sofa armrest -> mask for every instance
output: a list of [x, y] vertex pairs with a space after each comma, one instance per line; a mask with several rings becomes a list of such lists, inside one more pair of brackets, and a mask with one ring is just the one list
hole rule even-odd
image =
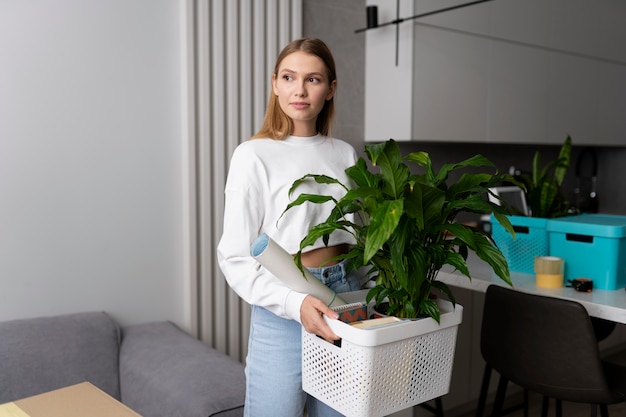
[[245, 391], [244, 367], [241, 363], [195, 339], [187, 334], [170, 322], [160, 322], [130, 326], [124, 329], [120, 353], [120, 388], [122, 402], [133, 409], [144, 417], [171, 417], [178, 416], [193, 417], [226, 416], [230, 417], [242, 416]]
[[0, 404], [86, 381], [90, 382], [113, 397], [119, 399], [118, 357], [120, 340], [120, 329], [110, 316], [102, 312], [82, 312], [80, 313], [13, 320], [0, 323]]

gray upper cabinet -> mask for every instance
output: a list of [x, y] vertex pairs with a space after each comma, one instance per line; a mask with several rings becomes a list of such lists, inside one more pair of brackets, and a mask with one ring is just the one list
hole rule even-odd
[[[399, 56], [401, 65], [410, 66], [410, 79], [398, 80], [399, 73], [389, 82], [384, 75], [398, 70], [393, 59], [366, 59], [366, 89], [386, 90], [385, 95], [401, 97], [400, 105], [410, 107], [409, 120], [396, 121], [400, 126], [386, 127], [403, 140], [490, 143], [561, 144], [567, 135], [571, 135], [575, 145], [599, 145], [626, 146], [626, 25], [622, 24], [626, 16], [626, 2], [619, 0], [495, 0], [402, 24], [412, 32], [402, 46], [411, 48], [408, 56]], [[377, 105], [369, 104], [377, 98], [366, 94], [366, 140], [378, 141], [385, 138], [380, 126], [381, 116], [397, 114], [393, 101], [387, 98]], [[395, 50], [395, 29], [380, 28], [369, 32], [366, 39], [367, 53], [385, 37], [388, 49]], [[462, 2], [446, 2], [401, 0], [413, 7], [412, 14], [422, 13]], [[411, 91], [410, 99], [404, 98], [407, 93], [403, 86]], [[378, 7], [391, 7], [381, 2]]]

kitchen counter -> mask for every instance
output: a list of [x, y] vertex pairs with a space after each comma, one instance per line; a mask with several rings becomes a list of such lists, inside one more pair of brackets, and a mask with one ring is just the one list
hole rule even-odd
[[[570, 287], [554, 289], [540, 288], [535, 285], [535, 275], [515, 272], [511, 272], [511, 279], [515, 289], [526, 292], [572, 300], [579, 302], [586, 308], [590, 316], [601, 318], [619, 323], [626, 324], [626, 293], [625, 289], [611, 290], [601, 290], [595, 289], [590, 293], [578, 292]], [[444, 269], [438, 274], [438, 279], [453, 287], [463, 288], [484, 293], [489, 285], [509, 286], [495, 275], [489, 265], [478, 258], [475, 254], [471, 253], [468, 258], [468, 265], [472, 278], [471, 280], [457, 271], [454, 271], [450, 268]]]

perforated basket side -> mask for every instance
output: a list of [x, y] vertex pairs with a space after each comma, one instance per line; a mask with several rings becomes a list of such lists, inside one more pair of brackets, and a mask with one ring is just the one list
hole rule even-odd
[[395, 412], [446, 394], [449, 389], [458, 326], [453, 326], [435, 332], [374, 347], [365, 347], [354, 344], [344, 339], [341, 347], [335, 346], [313, 335], [303, 332], [303, 389], [310, 394], [347, 416], [370, 417], [379, 417]]
[[492, 237], [496, 244], [503, 254], [509, 265], [509, 269], [512, 271], [534, 274], [534, 258], [537, 256], [544, 256], [549, 254], [549, 241], [547, 229], [545, 228], [546, 219], [535, 219], [516, 216], [509, 216], [511, 222], [516, 230], [516, 235], [515, 240], [496, 220], [492, 221]]

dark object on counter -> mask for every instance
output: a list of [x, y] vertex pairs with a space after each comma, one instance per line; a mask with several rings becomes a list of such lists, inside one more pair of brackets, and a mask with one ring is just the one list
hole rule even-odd
[[[576, 183], [574, 191], [575, 197], [575, 204], [579, 211], [583, 213], [598, 213], [598, 201], [596, 188], [597, 184], [597, 170], [598, 168], [597, 155], [594, 149], [587, 147], [582, 150], [578, 157], [576, 165]], [[583, 166], [591, 163], [591, 168], [586, 170], [589, 173], [583, 173]]]
[[592, 292], [593, 288], [593, 282], [591, 279], [587, 278], [578, 278], [573, 280], [569, 280], [569, 281], [574, 289], [579, 292]]

